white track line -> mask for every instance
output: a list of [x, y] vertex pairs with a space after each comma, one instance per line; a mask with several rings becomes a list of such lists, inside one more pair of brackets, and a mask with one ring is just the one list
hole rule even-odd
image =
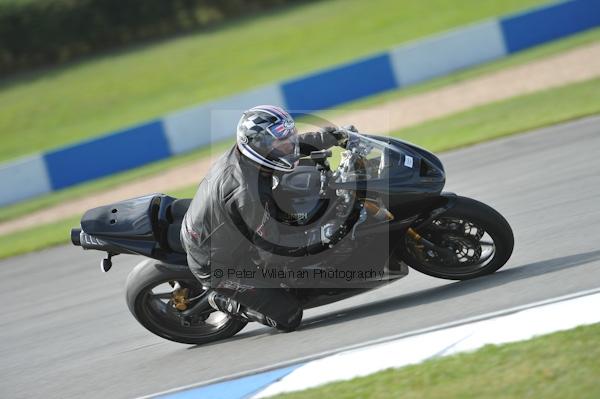
[[412, 364], [416, 364], [428, 359], [477, 349], [489, 344], [501, 344], [525, 340], [541, 335], [600, 322], [600, 292], [522, 310], [501, 316], [412, 336], [340, 353], [307, 363], [260, 392], [252, 398], [263, 398], [281, 393], [301, 390], [337, 381], [348, 380], [391, 368], [397, 368]]

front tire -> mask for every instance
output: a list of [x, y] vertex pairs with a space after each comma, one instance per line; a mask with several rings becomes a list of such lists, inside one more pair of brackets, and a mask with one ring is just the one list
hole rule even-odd
[[436, 245], [454, 253], [453, 261], [443, 257], [434, 250], [428, 250], [413, 239], [407, 234], [405, 238], [405, 248], [402, 259], [411, 267], [425, 274], [435, 277], [453, 280], [466, 280], [493, 273], [505, 265], [512, 253], [514, 245], [514, 237], [511, 227], [502, 215], [484, 203], [465, 197], [457, 197], [454, 206], [417, 231], [422, 236]]
[[244, 328], [247, 323], [243, 320], [235, 319], [225, 313], [214, 311], [208, 305], [198, 311], [202, 316], [193, 315], [188, 317], [182, 317], [182, 312], [175, 307], [173, 299], [174, 284], [187, 289], [188, 297], [200, 298], [203, 294], [203, 289], [187, 266], [168, 265], [152, 260], [147, 260], [137, 265], [128, 276], [126, 284], [126, 299], [129, 309], [138, 322], [148, 330], [161, 337], [175, 342], [198, 345], [225, 339], [231, 337]]

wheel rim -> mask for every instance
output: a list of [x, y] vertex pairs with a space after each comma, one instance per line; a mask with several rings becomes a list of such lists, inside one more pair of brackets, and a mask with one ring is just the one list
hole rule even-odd
[[406, 235], [406, 247], [410, 254], [424, 266], [436, 272], [458, 276], [475, 273], [490, 264], [496, 253], [496, 244], [492, 236], [481, 225], [464, 219], [448, 217], [441, 217], [434, 220], [425, 227], [419, 230], [420, 235], [435, 244], [450, 251], [454, 255], [449, 259], [445, 258], [434, 250], [427, 249]]
[[[170, 280], [156, 283], [144, 289], [138, 298], [138, 305], [146, 320], [153, 326], [153, 330], [159, 331], [168, 336], [177, 336], [196, 337], [209, 336], [217, 334], [227, 327], [232, 320], [231, 316], [225, 313], [213, 310], [207, 303], [192, 310], [195, 304], [202, 305], [200, 302], [207, 293], [195, 280]], [[177, 310], [172, 293], [179, 287], [189, 289], [188, 297], [194, 299], [190, 303], [188, 308], [189, 312]]]

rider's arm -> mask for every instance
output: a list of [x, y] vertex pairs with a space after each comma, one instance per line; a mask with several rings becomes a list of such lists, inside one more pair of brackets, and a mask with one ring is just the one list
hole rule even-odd
[[342, 133], [335, 128], [331, 127], [327, 127], [318, 132], [312, 132], [304, 133], [299, 135], [300, 153], [305, 156], [309, 155], [313, 151], [325, 150], [337, 145], [343, 146], [343, 144], [348, 137], [342, 137]]
[[302, 243], [295, 243], [291, 247], [280, 242], [279, 222], [274, 218], [272, 214], [273, 209], [269, 209], [269, 205], [265, 206], [258, 202], [247, 202], [243, 195], [239, 195], [237, 200], [235, 199], [229, 202], [226, 206], [231, 219], [240, 233], [245, 237], [248, 243], [254, 247], [258, 254], [263, 260], [271, 254], [282, 256], [287, 256], [303, 250]]

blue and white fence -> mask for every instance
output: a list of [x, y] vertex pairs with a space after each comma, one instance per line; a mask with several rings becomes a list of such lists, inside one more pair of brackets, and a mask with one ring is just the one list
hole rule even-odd
[[521, 13], [478, 23], [400, 46], [389, 51], [294, 79], [261, 87], [167, 115], [163, 118], [66, 147], [0, 165], [0, 206], [5, 205], [136, 167], [195, 149], [232, 136], [239, 116], [239, 110], [263, 103], [283, 106], [292, 110], [315, 111], [329, 108], [381, 92], [404, 87], [475, 65], [483, 63], [594, 27], [600, 26], [600, 0], [574, 0], [547, 5]]

